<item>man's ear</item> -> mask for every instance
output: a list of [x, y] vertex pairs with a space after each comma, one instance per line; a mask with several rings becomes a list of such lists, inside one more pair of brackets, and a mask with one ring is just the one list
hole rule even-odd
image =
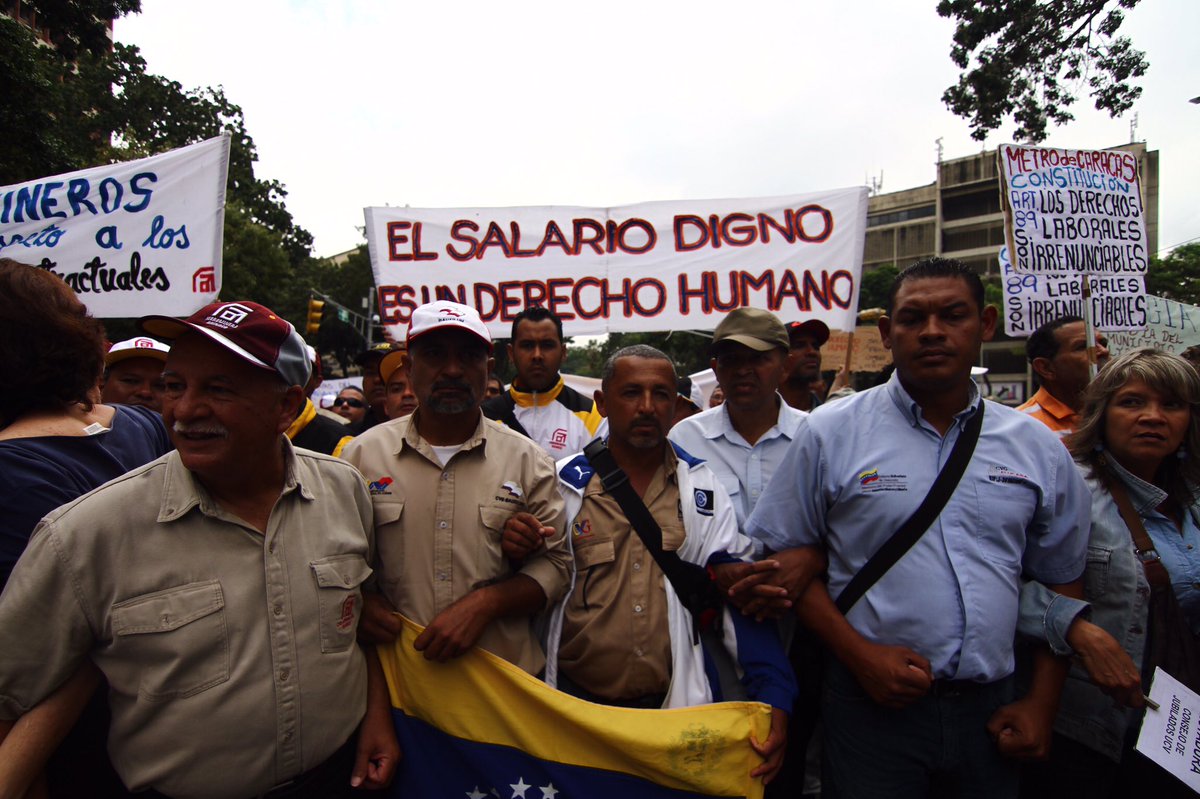
[[1052, 361], [1044, 357], [1036, 357], [1031, 363], [1031, 367], [1033, 371], [1038, 377], [1040, 382], [1044, 383], [1048, 379], [1052, 381], [1056, 376]]
[[995, 305], [989, 304], [985, 306], [981, 315], [982, 323], [982, 328], [981, 341], [991, 341], [995, 335], [998, 318], [998, 311]]
[[515, 364], [514, 354], [514, 350], [513, 345], [510, 343], [506, 345], [506, 351], [509, 362]]
[[281, 396], [280, 403], [280, 415], [278, 427], [279, 434], [285, 432], [297, 418], [307, 399], [301, 386], [289, 386]]
[[891, 350], [891, 320], [887, 315], [879, 317], [877, 321], [877, 326], [879, 330], [882, 343], [886, 349]]
[[607, 418], [607, 414], [605, 408], [603, 390], [597, 389], [594, 393], [593, 397], [597, 412], [599, 413], [601, 417]]

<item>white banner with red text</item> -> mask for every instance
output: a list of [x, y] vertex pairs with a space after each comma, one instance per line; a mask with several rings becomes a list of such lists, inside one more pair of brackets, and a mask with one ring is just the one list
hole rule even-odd
[[92, 168], [0, 188], [0, 256], [59, 274], [94, 316], [104, 318], [160, 314], [184, 317], [216, 299], [221, 283], [223, 223], [230, 140], [228, 134], [143, 159]]
[[444, 298], [476, 307], [495, 337], [508, 337], [513, 316], [528, 306], [542, 305], [561, 317], [566, 336], [683, 329], [712, 330], [734, 307], [751, 306], [773, 311], [785, 322], [818, 317], [834, 329], [854, 329], [864, 241], [868, 190], [853, 188], [811, 194], [743, 199], [660, 201], [607, 208], [557, 206], [431, 209], [373, 207], [365, 209], [367, 236], [382, 321], [401, 339], [414, 307]]

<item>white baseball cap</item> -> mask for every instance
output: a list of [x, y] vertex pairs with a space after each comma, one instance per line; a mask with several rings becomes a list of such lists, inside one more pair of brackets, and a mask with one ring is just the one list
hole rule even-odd
[[105, 357], [105, 365], [110, 366], [124, 360], [146, 357], [165, 362], [170, 349], [167, 345], [148, 337], [140, 336], [114, 343], [110, 348]]
[[492, 347], [492, 339], [478, 312], [472, 307], [449, 301], [437, 301], [417, 307], [412, 313], [406, 339], [409, 345], [418, 337], [435, 330], [447, 330], [456, 329], [463, 330], [477, 337], [485, 343], [490, 351]]

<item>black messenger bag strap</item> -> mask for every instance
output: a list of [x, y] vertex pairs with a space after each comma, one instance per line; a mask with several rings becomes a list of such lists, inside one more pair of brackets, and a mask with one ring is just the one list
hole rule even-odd
[[955, 490], [971, 458], [982, 427], [985, 403], [981, 399], [975, 412], [963, 428], [947, 460], [921, 504], [889, 539], [871, 556], [863, 567], [850, 581], [837, 598], [835, 605], [844, 616], [870, 588], [908, 551], [934, 522]]
[[648, 551], [671, 584], [678, 597], [693, 619], [693, 634], [698, 633], [701, 626], [706, 627], [715, 621], [716, 613], [722, 606], [723, 602], [706, 569], [696, 564], [683, 561], [676, 552], [668, 552], [663, 549], [662, 531], [645, 504], [633, 488], [626, 474], [618, 465], [604, 442], [595, 438], [584, 449], [585, 456], [598, 474], [605, 489], [617, 502]]

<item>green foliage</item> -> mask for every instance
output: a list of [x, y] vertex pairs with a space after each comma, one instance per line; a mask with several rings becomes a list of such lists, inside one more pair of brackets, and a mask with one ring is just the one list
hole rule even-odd
[[1062, 125], [1074, 118], [1069, 109], [1078, 95], [1086, 91], [1093, 99], [1096, 108], [1116, 117], [1130, 109], [1142, 90], [1131, 81], [1144, 75], [1149, 65], [1142, 51], [1134, 50], [1129, 38], [1115, 36], [1124, 20], [1124, 10], [1134, 8], [1140, 0], [939, 0], [937, 13], [956, 22], [950, 58], [963, 71], [957, 83], [946, 90], [942, 99], [956, 115], [970, 120], [973, 138], [982, 141], [1011, 114], [1017, 124], [1013, 139], [1037, 144], [1047, 138], [1047, 124]]
[[876, 267], [864, 273], [860, 285], [858, 311], [875, 308], [886, 308], [891, 286], [900, 271], [894, 263]]
[[72, 60], [84, 54], [98, 55], [108, 50], [110, 45], [106, 21], [140, 11], [141, 0], [22, 0], [22, 5], [26, 11], [34, 11], [38, 26], [49, 30], [51, 42], [56, 50], [67, 60]]
[[1176, 247], [1169, 255], [1161, 259], [1152, 257], [1146, 278], [1147, 293], [1194, 305], [1200, 305], [1200, 241]]
[[[8, 17], [0, 17], [0, 131], [0, 186], [99, 165], [144, 157], [228, 133], [231, 141], [224, 238], [222, 299], [250, 299], [263, 303], [295, 323], [303, 321], [309, 283], [321, 270], [311, 257], [312, 235], [295, 223], [285, 204], [286, 191], [280, 181], [258, 179], [253, 168], [258, 156], [241, 108], [229, 100], [222, 88], [184, 89], [178, 82], [150, 73], [136, 46], [96, 44], [88, 19], [96, 15], [114, 16], [139, 10], [140, 0], [44, 0], [32, 3], [42, 22], [59, 31], [53, 41], [65, 43], [60, 50], [39, 45], [32, 31]], [[124, 330], [128, 323], [110, 319], [109, 330]]]

